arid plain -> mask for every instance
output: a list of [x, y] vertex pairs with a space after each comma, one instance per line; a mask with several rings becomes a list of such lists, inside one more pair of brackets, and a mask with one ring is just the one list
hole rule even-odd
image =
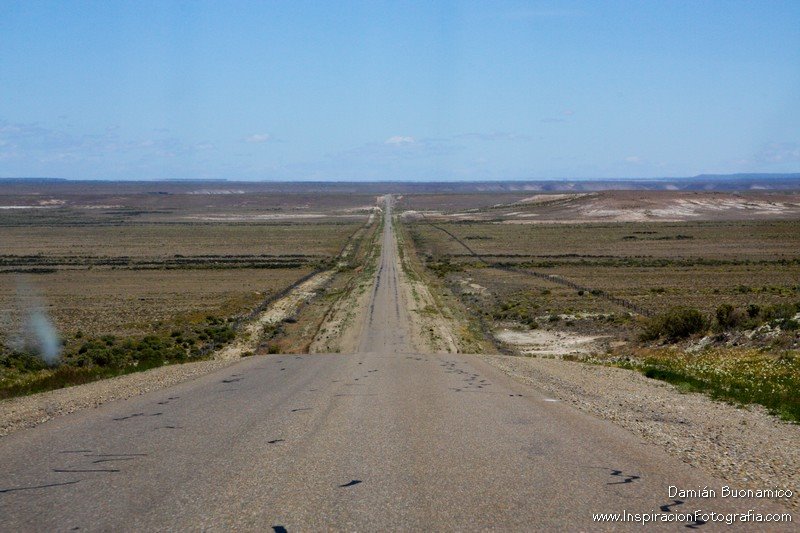
[[[349, 189], [343, 185], [264, 186], [218, 182], [92, 185], [65, 183], [9, 186], [0, 193], [0, 351], [0, 428], [7, 435], [65, 414], [138, 395], [223, 369], [245, 357], [278, 357], [268, 354], [360, 353], [386, 341], [414, 353], [470, 353], [514, 380], [610, 423], [711, 476], [746, 487], [781, 486], [798, 489], [797, 421], [800, 417], [800, 194], [789, 191], [623, 191], [439, 190], [405, 185], [395, 195], [391, 184]], [[372, 323], [378, 288], [387, 275], [407, 338], [380, 340]], [[394, 235], [385, 233], [387, 205]], [[396, 258], [380, 255], [385, 248], [396, 248]], [[780, 503], [796, 510], [797, 499]]]

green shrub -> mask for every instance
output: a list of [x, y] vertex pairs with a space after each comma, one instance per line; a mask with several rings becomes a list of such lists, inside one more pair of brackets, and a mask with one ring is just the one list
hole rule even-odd
[[108, 346], [113, 346], [116, 340], [116, 339], [114, 335], [104, 335], [99, 339], [103, 342]]
[[791, 320], [798, 311], [798, 304], [781, 303], [769, 306], [766, 306], [761, 309], [760, 317], [763, 321], [767, 322], [775, 320]]
[[448, 274], [452, 272], [459, 272], [463, 271], [463, 267], [459, 265], [451, 263], [449, 258], [445, 257], [438, 261], [427, 262], [426, 266], [435, 273], [437, 277], [444, 278]]
[[740, 326], [745, 322], [743, 314], [730, 304], [726, 303], [721, 305], [717, 308], [715, 313], [717, 325], [722, 329], [732, 329]]
[[89, 338], [81, 331], [74, 333], [75, 344], [67, 343], [58, 368], [49, 367], [35, 353], [26, 353], [4, 350], [0, 345], [0, 368], [4, 367], [16, 373], [29, 375], [22, 381], [0, 383], [0, 398], [41, 391], [160, 366], [164, 364], [202, 358], [215, 349], [235, 339], [236, 318], [220, 318], [209, 315], [206, 320], [183, 329], [178, 329], [140, 338], [118, 338], [112, 334]]
[[12, 368], [18, 371], [37, 371], [47, 368], [47, 364], [40, 357], [33, 353], [14, 351], [8, 354], [5, 354], [0, 357], [0, 365], [8, 368]]
[[708, 326], [706, 320], [699, 310], [685, 307], [675, 307], [662, 314], [647, 320], [644, 330], [641, 336], [642, 340], [649, 341], [664, 338], [672, 342], [689, 337], [702, 331]]

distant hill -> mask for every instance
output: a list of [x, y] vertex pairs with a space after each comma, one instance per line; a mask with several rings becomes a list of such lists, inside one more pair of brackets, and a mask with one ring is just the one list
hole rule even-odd
[[29, 184], [34, 183], [43, 183], [62, 182], [66, 182], [70, 180], [63, 178], [39, 177], [11, 177], [9, 178], [0, 178], [0, 184], [17, 183], [25, 183]]
[[396, 193], [495, 192], [535, 191], [541, 192], [627, 190], [725, 191], [770, 190], [779, 191], [800, 190], [800, 173], [773, 174], [757, 173], [723, 175], [704, 174], [692, 177], [674, 177], [631, 179], [593, 179], [571, 178], [542, 180], [401, 182], [350, 182], [346, 181], [330, 182], [287, 181], [241, 182], [222, 180], [107, 181], [103, 180], [72, 180], [61, 178], [34, 177], [26, 178], [0, 178], [0, 194], [23, 194], [41, 191], [44, 187], [50, 192], [63, 194], [91, 192], [98, 194], [123, 193], [132, 194], [153, 192], [176, 194], [196, 193], [199, 189], [205, 194], [214, 194], [213, 184], [219, 184], [221, 195], [233, 186], [240, 192], [282, 193], [353, 192], [368, 194]]

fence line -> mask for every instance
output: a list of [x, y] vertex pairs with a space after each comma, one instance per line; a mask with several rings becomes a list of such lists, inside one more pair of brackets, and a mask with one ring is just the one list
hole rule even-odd
[[590, 293], [643, 316], [650, 317], [654, 315], [652, 311], [626, 299], [620, 298], [600, 289], [587, 287], [554, 274], [548, 274], [528, 269], [515, 267], [487, 261], [484, 256], [476, 252], [450, 231], [427, 220], [423, 213], [422, 218], [426, 224], [447, 234], [469, 252], [470, 255], [486, 266], [490, 268], [529, 275], [564, 286]]

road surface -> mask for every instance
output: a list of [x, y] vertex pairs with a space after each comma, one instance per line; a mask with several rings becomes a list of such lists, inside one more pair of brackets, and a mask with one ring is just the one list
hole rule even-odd
[[[722, 484], [608, 422], [592, 418], [511, 379], [473, 356], [410, 353], [410, 319], [398, 287], [397, 260], [389, 205], [386, 211], [382, 253], [358, 354], [253, 356], [215, 373], [163, 390], [66, 416], [0, 439], [0, 527], [3, 531], [196, 530], [310, 531], [327, 530], [504, 530], [531, 531], [643, 529], [638, 525], [592, 523], [592, 513], [758, 510], [766, 511], [765, 502], [672, 499], [667, 487], [718, 487]], [[720, 529], [720, 524], [695, 524], [685, 520], [665, 527], [685, 531], [687, 525], [706, 530]]]

